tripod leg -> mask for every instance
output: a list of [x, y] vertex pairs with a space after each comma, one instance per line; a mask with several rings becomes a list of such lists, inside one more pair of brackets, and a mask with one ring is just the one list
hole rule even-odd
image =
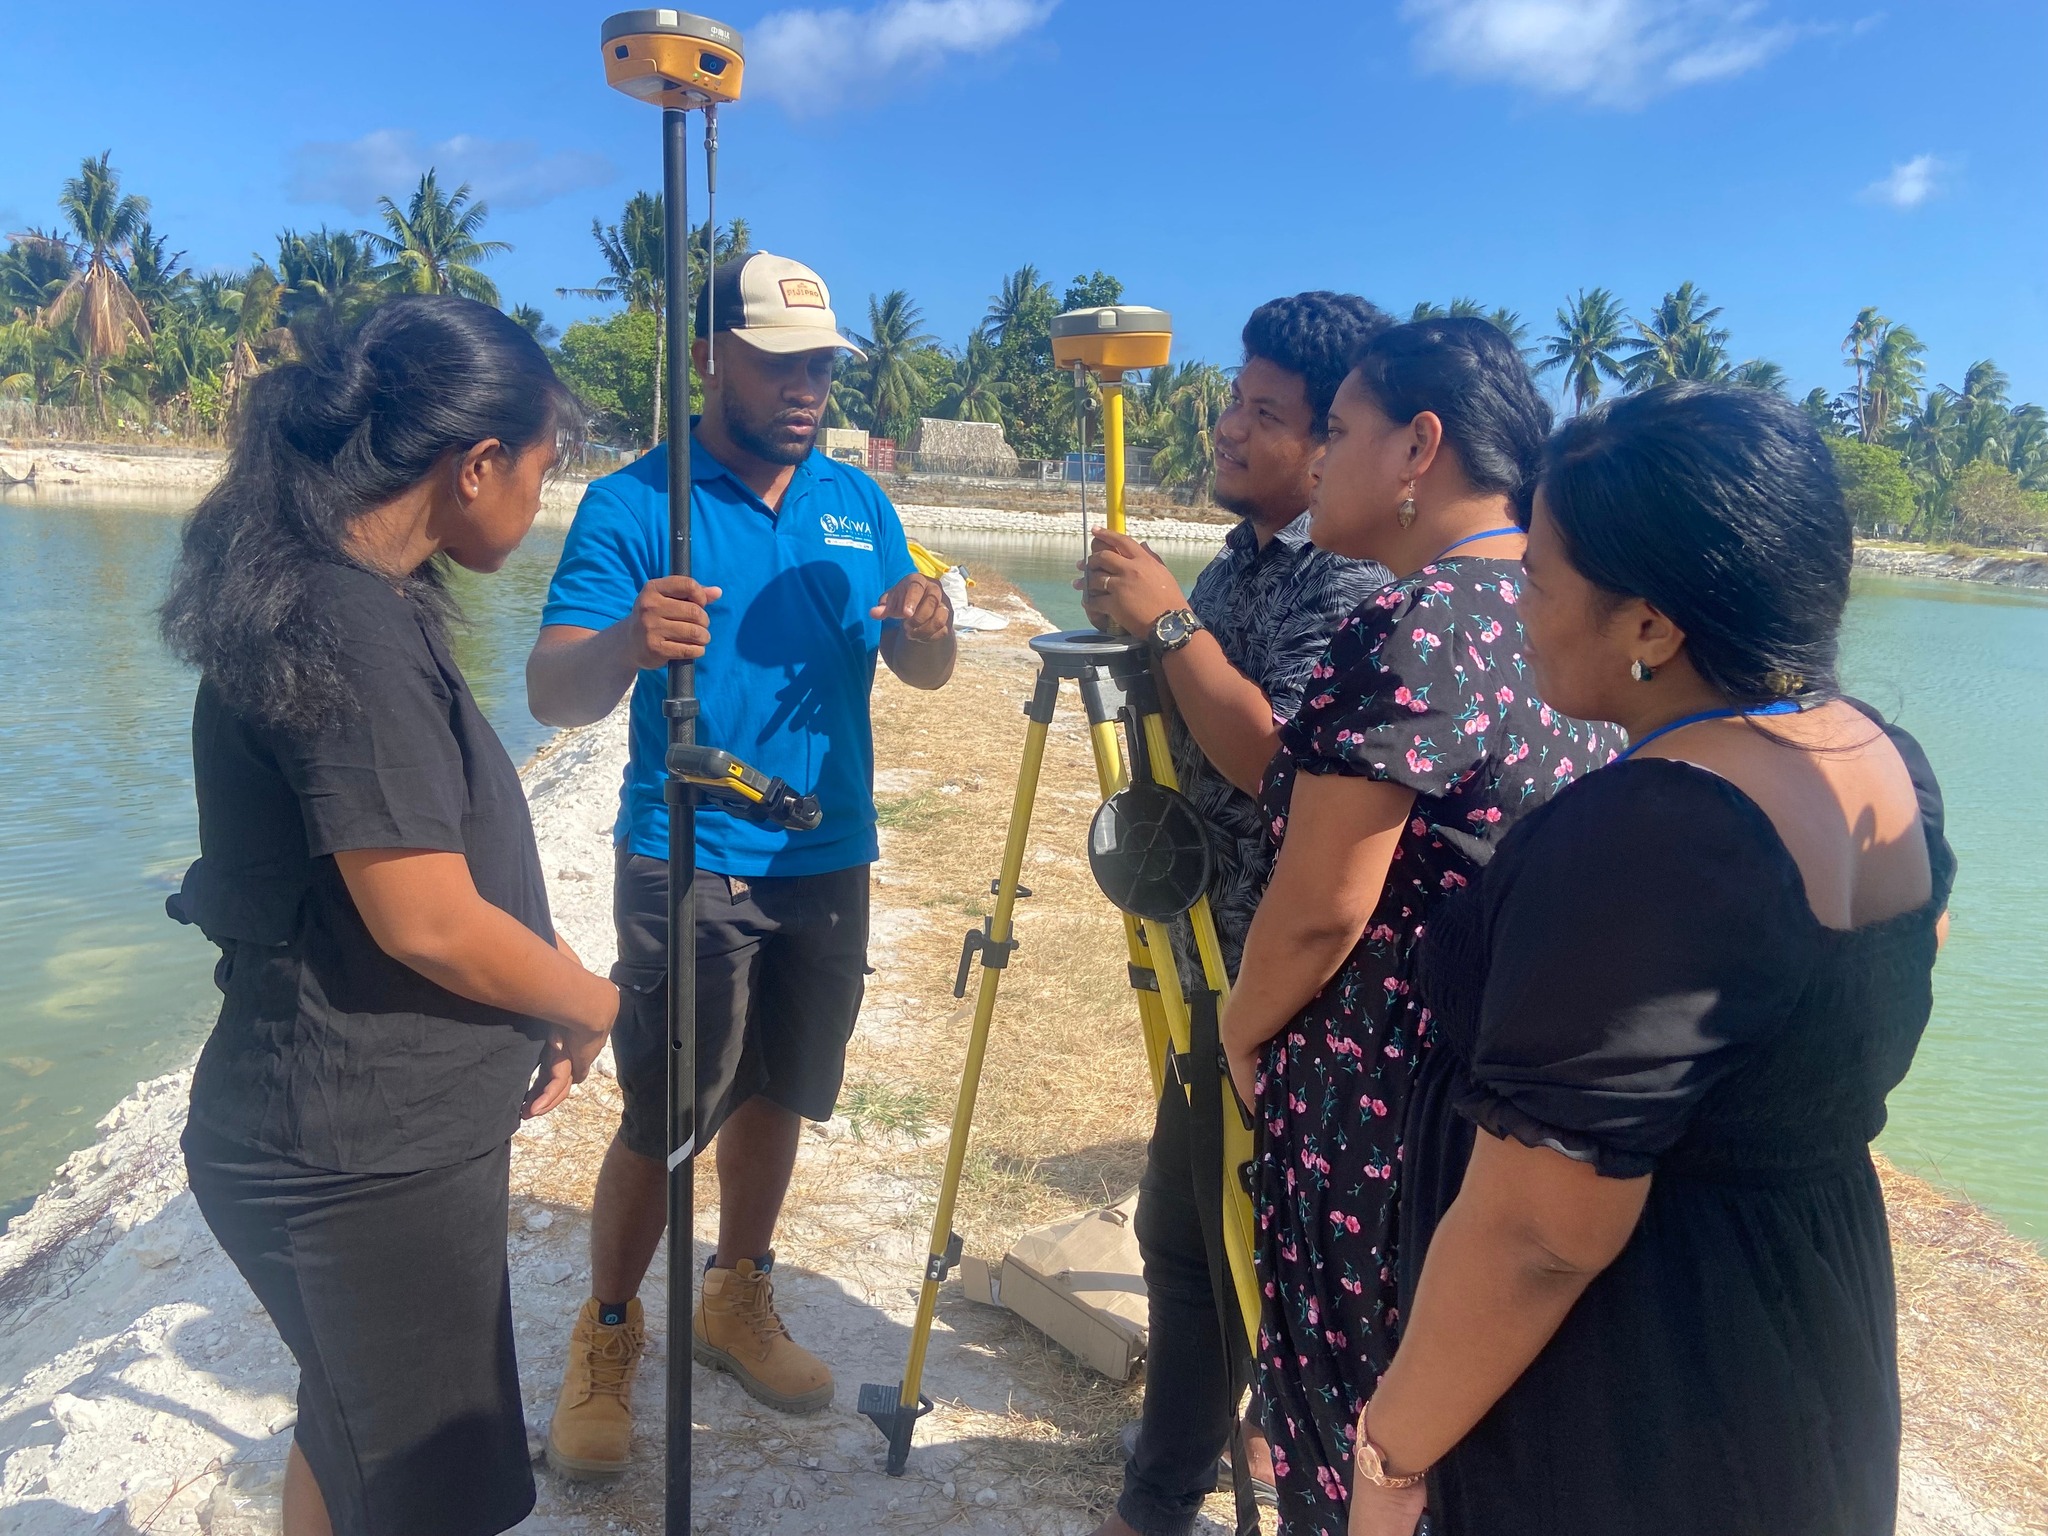
[[[1255, 1272], [1256, 1219], [1244, 1173], [1254, 1157], [1253, 1129], [1241, 1114], [1228, 1084], [1222, 1091], [1222, 1145], [1225, 1248], [1245, 1325], [1255, 1348], [1261, 1296]], [[1210, 904], [1205, 894], [1190, 912], [1189, 920], [1208, 989], [1215, 994], [1218, 1014], [1229, 997], [1229, 980]], [[1147, 713], [1141, 722], [1155, 779], [1166, 788], [1178, 789], [1165, 721], [1160, 713]], [[1177, 1033], [1179, 1048], [1185, 1051], [1188, 1043]], [[1213, 1067], [1219, 1074], [1226, 1069], [1220, 1060]], [[1195, 1070], [1209, 1070], [1202, 1064], [1194, 1063]]]
[[962, 957], [959, 990], [963, 992], [968, 966], [977, 948], [983, 960], [974, 1013], [905, 1373], [900, 1386], [863, 1385], [858, 1410], [872, 1419], [890, 1440], [886, 1469], [891, 1477], [904, 1474], [915, 1422], [932, 1406], [921, 1394], [921, 1382], [940, 1285], [962, 1254], [952, 1223], [1001, 973], [1012, 949], [1013, 912], [1059, 679], [1044, 673], [1027, 714], [1029, 721], [992, 914], [984, 930], [970, 934]]
[[[1172, 1011], [1165, 999], [1179, 999], [1178, 977], [1174, 975], [1162, 975], [1160, 961], [1163, 954], [1168, 972], [1171, 968], [1171, 953], [1163, 943], [1155, 950], [1148, 927], [1130, 913], [1122, 913], [1133, 986], [1137, 991], [1143, 1040], [1151, 1074], [1155, 1102], [1165, 1083], [1169, 1056], [1174, 1048], [1168, 1021]], [[1105, 801], [1123, 787], [1127, 777], [1114, 719], [1091, 723], [1090, 737], [1101, 795]]]

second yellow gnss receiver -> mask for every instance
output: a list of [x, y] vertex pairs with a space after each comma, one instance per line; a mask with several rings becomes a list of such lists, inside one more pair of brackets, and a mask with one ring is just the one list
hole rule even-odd
[[607, 19], [601, 31], [607, 82], [623, 92], [659, 106], [687, 109], [736, 101], [740, 95], [744, 65], [743, 43], [739, 32], [723, 23], [690, 13], [667, 9], [645, 9], [620, 13]]
[[1171, 316], [1163, 310], [1140, 306], [1120, 305], [1078, 309], [1054, 317], [1050, 327], [1054, 360], [1063, 370], [1078, 365], [1114, 383], [1126, 370], [1159, 368], [1169, 363], [1172, 338]]

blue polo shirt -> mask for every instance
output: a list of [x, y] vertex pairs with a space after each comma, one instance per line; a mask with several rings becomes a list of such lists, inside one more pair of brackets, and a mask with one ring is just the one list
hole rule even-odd
[[[897, 512], [868, 475], [815, 451], [796, 468], [777, 513], [699, 445], [693, 443], [691, 503], [692, 575], [723, 592], [709, 610], [711, 640], [694, 673], [701, 710], [696, 738], [818, 797], [824, 821], [811, 832], [788, 832], [703, 805], [697, 819], [697, 858], [706, 870], [742, 877], [826, 873], [876, 859], [870, 696], [882, 626], [868, 611], [914, 568]], [[668, 572], [667, 449], [665, 445], [588, 486], [574, 520], [542, 614], [542, 624], [604, 629], [626, 617], [646, 583]], [[665, 669], [646, 669], [634, 681], [630, 717], [630, 748], [614, 839], [639, 854], [667, 858]]]

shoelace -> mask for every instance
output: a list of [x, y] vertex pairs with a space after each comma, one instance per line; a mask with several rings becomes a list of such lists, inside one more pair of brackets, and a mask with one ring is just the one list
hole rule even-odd
[[601, 1393], [623, 1398], [627, 1395], [637, 1366], [637, 1341], [631, 1337], [628, 1329], [622, 1327], [615, 1329], [601, 1329], [599, 1340], [589, 1357], [590, 1390], [593, 1395]]
[[756, 1336], [766, 1342], [777, 1336], [788, 1338], [788, 1331], [775, 1309], [772, 1282], [767, 1275], [758, 1272], [743, 1283], [739, 1309], [744, 1322]]

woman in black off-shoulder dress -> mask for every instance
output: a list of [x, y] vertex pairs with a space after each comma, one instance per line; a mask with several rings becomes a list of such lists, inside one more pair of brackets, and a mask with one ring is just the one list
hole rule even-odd
[[1427, 1468], [1427, 1504], [1445, 1536], [1569, 1531], [1574, 1536], [1879, 1536], [1895, 1527], [1899, 1422], [1892, 1270], [1883, 1202], [1868, 1150], [1929, 1018], [1932, 971], [1955, 865], [1943, 835], [1940, 791], [1919, 744], [1832, 690], [1834, 644], [1848, 579], [1849, 528], [1823, 447], [1790, 408], [1747, 391], [1663, 390], [1567, 428], [1553, 447], [1530, 540], [1526, 613], [1538, 686], [1559, 706], [1629, 726], [1636, 744], [1623, 760], [1571, 786], [1513, 830], [1468, 896], [1443, 905], [1422, 948], [1420, 982], [1436, 1042], [1410, 1100], [1401, 1231], [1405, 1338], [1363, 1420], [1380, 1486], [1361, 1472], [1352, 1536], [1412, 1531], [1422, 1491], [1384, 1485]]

